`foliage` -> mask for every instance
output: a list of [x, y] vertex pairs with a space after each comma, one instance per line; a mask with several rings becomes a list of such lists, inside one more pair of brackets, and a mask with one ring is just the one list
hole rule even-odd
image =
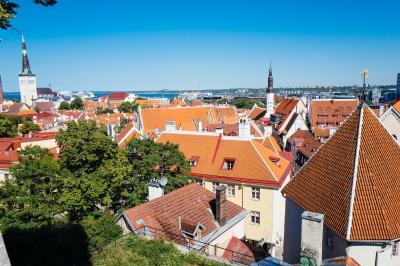
[[19, 124], [21, 120], [19, 118], [6, 116], [0, 116], [0, 137], [13, 137], [17, 136], [18, 130], [17, 132], [18, 127], [18, 123]]
[[105, 114], [114, 113], [114, 111], [112, 109], [108, 108], [97, 108], [96, 110], [96, 114]]
[[127, 101], [124, 102], [123, 101], [119, 107], [118, 106], [118, 111], [122, 113], [128, 113], [132, 112], [137, 111], [138, 104], [137, 104]]
[[30, 132], [36, 132], [40, 131], [40, 130], [39, 126], [32, 121], [26, 119], [23, 123], [21, 129], [20, 127], [20, 132], [23, 134], [28, 134]]
[[71, 108], [70, 104], [68, 103], [70, 102], [64, 101], [60, 103], [59, 110], [70, 110]]
[[[20, 6], [16, 3], [12, 1], [8, 0], [0, 0], [0, 28], [5, 29], [11, 27], [11, 23], [10, 21], [14, 18], [15, 18], [17, 12], [16, 11], [19, 7]], [[56, 4], [58, 0], [33, 0], [34, 3], [44, 6], [52, 6]]]
[[124, 151], [120, 150], [115, 142], [108, 136], [104, 126], [97, 126], [95, 121], [80, 121], [78, 122], [70, 122], [67, 129], [61, 131], [57, 136], [56, 140], [60, 149], [59, 161], [61, 168], [65, 170], [66, 186], [66, 191], [63, 195], [62, 200], [67, 208], [72, 221], [80, 220], [90, 215], [94, 215], [98, 213], [101, 206], [110, 208], [115, 211], [121, 205], [121, 194], [131, 171]]
[[60, 174], [60, 169], [57, 161], [53, 160], [53, 154], [47, 149], [42, 148], [38, 146], [29, 146], [20, 152], [19, 163], [11, 168], [11, 172], [13, 179], [7, 180], [0, 188], [0, 225], [2, 230], [9, 228], [38, 228], [42, 226], [49, 225], [56, 221], [56, 217], [63, 212], [63, 206], [58, 202], [63, 189], [63, 179]]
[[137, 205], [145, 201], [147, 197], [147, 185], [150, 180], [154, 179], [158, 179], [162, 176], [168, 177], [168, 182], [165, 188], [165, 192], [167, 193], [188, 183], [187, 177], [189, 173], [190, 169], [184, 155], [179, 150], [177, 145], [169, 143], [164, 144], [160, 143], [155, 143], [151, 140], [147, 139], [142, 140], [134, 139], [127, 145], [127, 153], [129, 161], [132, 165], [133, 177], [131, 184], [127, 188], [129, 192], [128, 194], [124, 194], [127, 206]]
[[72, 102], [71, 100], [70, 107], [72, 109], [80, 110], [84, 109], [84, 105], [82, 99], [79, 97], [75, 98]]
[[90, 260], [90, 255], [88, 247], [88, 241], [87, 236], [81, 225], [77, 224], [68, 224], [64, 225], [49, 226], [33, 229], [10, 229], [2, 232], [8, 255], [13, 266], [23, 266], [27, 265], [34, 266], [58, 265], [62, 266], [77, 265], [87, 266], [91, 265]]
[[255, 102], [259, 107], [265, 107], [265, 103], [264, 103], [260, 101], [255, 99], [245, 98], [239, 98], [231, 101], [231, 104], [235, 105], [238, 108], [250, 109], [254, 106]]
[[83, 220], [81, 223], [88, 237], [89, 241], [89, 249], [91, 250], [100, 248], [106, 245], [116, 239], [122, 236], [122, 229], [115, 221], [114, 217], [109, 214], [105, 213], [97, 219], [92, 216], [90, 216]]
[[118, 266], [133, 265], [147, 266], [152, 265], [178, 265], [176, 266], [185, 265], [211, 266], [226, 265], [224, 264], [205, 259], [193, 253], [185, 254], [180, 253], [178, 249], [173, 245], [164, 241], [162, 239], [148, 240], [131, 236], [128, 236], [108, 246], [99, 253], [94, 255], [92, 259], [94, 266], [107, 266], [114, 265]]

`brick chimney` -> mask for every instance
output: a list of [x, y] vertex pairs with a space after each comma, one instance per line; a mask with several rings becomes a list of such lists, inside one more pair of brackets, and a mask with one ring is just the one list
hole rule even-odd
[[215, 214], [216, 220], [219, 224], [221, 226], [225, 225], [226, 221], [227, 206], [226, 197], [226, 186], [219, 186], [216, 190], [216, 216]]

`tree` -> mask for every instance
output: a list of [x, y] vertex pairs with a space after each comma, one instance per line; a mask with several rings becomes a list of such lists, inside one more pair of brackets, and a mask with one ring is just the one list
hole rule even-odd
[[0, 137], [15, 137], [17, 134], [18, 133], [17, 126], [19, 122], [19, 120], [11, 118], [11, 117], [0, 116]]
[[188, 183], [187, 177], [190, 171], [190, 169], [184, 155], [178, 150], [178, 145], [169, 143], [164, 144], [160, 143], [156, 143], [151, 140], [147, 139], [142, 140], [134, 139], [127, 145], [127, 154], [129, 162], [132, 164], [133, 177], [131, 180], [132, 183], [127, 186], [130, 193], [123, 195], [127, 198], [124, 198], [126, 207], [130, 207], [137, 205], [146, 201], [148, 192], [148, 183], [153, 179], [159, 179], [163, 176], [167, 177], [168, 182], [165, 188], [166, 193], [183, 186]]
[[[15, 17], [17, 13], [16, 11], [19, 7], [20, 6], [16, 3], [12, 1], [8, 0], [0, 0], [0, 28], [5, 29], [6, 29], [12, 26], [10, 21]], [[34, 3], [44, 6], [52, 6], [56, 4], [58, 0], [33, 0]]]
[[138, 104], [136, 104], [132, 102], [124, 101], [126, 102], [122, 102], [118, 108], [118, 111], [122, 113], [127, 113], [137, 111]]
[[39, 126], [32, 121], [30, 120], [25, 120], [23, 123], [21, 128], [20, 131], [23, 134], [28, 134], [30, 132], [36, 132], [40, 131], [40, 130]]
[[97, 126], [95, 121], [81, 121], [77, 122], [69, 122], [67, 130], [61, 130], [56, 139], [57, 143], [60, 148], [59, 162], [61, 167], [66, 170], [66, 191], [63, 195], [62, 201], [68, 209], [71, 221], [78, 221], [90, 215], [95, 215], [99, 213], [101, 209], [108, 207], [115, 211], [121, 202], [120, 198], [124, 183], [130, 171], [129, 163], [123, 151], [119, 150], [118, 146], [107, 133], [105, 126]]
[[71, 109], [76, 109], [80, 110], [84, 109], [84, 107], [82, 99], [79, 97], [76, 98], [72, 101], [70, 105]]
[[70, 104], [69, 103], [69, 102], [64, 101], [60, 103], [59, 110], [70, 110], [71, 108]]
[[60, 197], [63, 191], [63, 181], [57, 161], [53, 159], [53, 154], [47, 149], [42, 148], [38, 146], [29, 146], [20, 152], [19, 163], [11, 168], [12, 179], [6, 181], [0, 188], [0, 223], [2, 231], [8, 228], [19, 228], [23, 229], [30, 228], [39, 228], [39, 227], [52, 224], [55, 220], [65, 210], [59, 201]]
[[108, 108], [104, 108], [100, 107], [102, 108], [97, 108], [96, 110], [96, 114], [107, 114], [114, 113], [114, 111], [112, 109]]

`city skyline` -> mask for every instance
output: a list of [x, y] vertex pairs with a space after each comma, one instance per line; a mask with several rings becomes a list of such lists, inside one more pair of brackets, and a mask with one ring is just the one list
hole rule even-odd
[[[367, 68], [370, 73], [367, 84], [396, 85], [396, 75], [400, 68], [400, 56], [396, 49], [400, 43], [399, 30], [395, 9], [400, 4], [390, 1], [386, 4], [394, 8], [368, 5], [368, 1], [361, 6], [356, 3], [348, 4], [343, 1], [331, 5], [311, 1], [305, 4], [292, 0], [287, 6], [269, 1], [255, 1], [250, 5], [243, 1], [232, 1], [228, 4], [207, 2], [200, 5], [159, 2], [155, 5], [127, 2], [116, 7], [94, 2], [61, 1], [53, 8], [44, 8], [28, 3], [20, 8], [18, 16], [14, 21], [15, 28], [25, 32], [26, 42], [32, 70], [38, 77], [38, 86], [47, 86], [50, 82], [54, 88], [82, 90], [127, 90], [190, 89], [259, 88], [266, 87], [269, 61], [272, 60], [276, 87], [287, 87], [361, 85], [360, 73]], [[0, 73], [5, 91], [18, 91], [18, 75], [21, 71], [21, 35], [14, 30], [2, 31], [0, 47]]]

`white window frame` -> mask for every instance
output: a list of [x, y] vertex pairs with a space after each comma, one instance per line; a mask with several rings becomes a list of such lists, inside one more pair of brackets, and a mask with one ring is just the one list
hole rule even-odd
[[212, 182], [212, 191], [215, 192], [216, 192], [216, 187], [217, 189], [220, 185], [220, 183], [219, 182]]
[[235, 195], [235, 185], [231, 184], [228, 184], [227, 187], [227, 196], [234, 197]]
[[260, 225], [260, 220], [261, 222], [260, 216], [260, 212], [256, 211], [251, 211], [250, 220], [251, 218], [251, 224], [256, 225]]
[[235, 160], [230, 159], [226, 159], [224, 160], [223, 169], [228, 170], [232, 170], [235, 164]]
[[[252, 200], [256, 200], [259, 201], [260, 199], [260, 197], [261, 191], [259, 187], [252, 187], [251, 190], [251, 198]], [[257, 196], [258, 194], [258, 198]]]
[[197, 160], [189, 160], [189, 165], [192, 167], [196, 167], [197, 165]]
[[396, 242], [394, 242], [392, 248], [392, 256], [399, 256], [400, 254], [400, 241]]

